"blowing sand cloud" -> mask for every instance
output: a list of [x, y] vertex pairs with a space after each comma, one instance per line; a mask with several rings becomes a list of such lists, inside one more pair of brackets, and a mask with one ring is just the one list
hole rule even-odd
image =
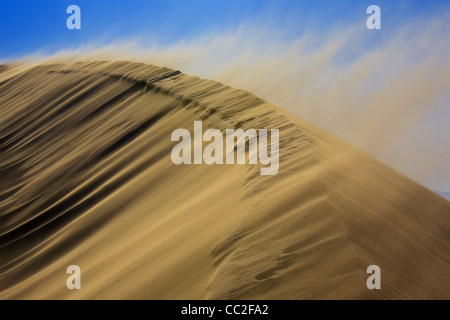
[[147, 37], [129, 39], [99, 48], [95, 46], [80, 48], [74, 52], [63, 52], [55, 56], [94, 59], [115, 59], [136, 61], [178, 69], [186, 73], [216, 80], [237, 87], [246, 89], [339, 137], [431, 189], [438, 191], [450, 191], [450, 126], [450, 95], [448, 89], [450, 82], [450, 51], [448, 19], [450, 15], [447, 11], [432, 21], [412, 21], [395, 31], [383, 30], [376, 36], [361, 25], [335, 29], [327, 33], [310, 30], [295, 39], [279, 30], [249, 25], [217, 35], [199, 37], [196, 41], [174, 43], [169, 45], [159, 45], [157, 40], [149, 41]]

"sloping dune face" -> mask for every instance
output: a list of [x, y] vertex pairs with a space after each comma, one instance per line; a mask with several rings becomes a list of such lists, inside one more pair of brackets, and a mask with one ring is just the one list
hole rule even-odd
[[[450, 299], [450, 203], [343, 143], [246, 92], [163, 68], [125, 62], [79, 62], [68, 64], [43, 65], [26, 69], [10, 66], [0, 67], [0, 299], [377, 299]], [[261, 176], [258, 165], [173, 165], [171, 133], [177, 128], [186, 128], [193, 134], [193, 121], [203, 121], [203, 129], [280, 129], [280, 167], [277, 176]], [[68, 265], [78, 265], [81, 270], [81, 290], [69, 290], [66, 286]], [[381, 267], [381, 290], [369, 290], [366, 284], [370, 264]]]

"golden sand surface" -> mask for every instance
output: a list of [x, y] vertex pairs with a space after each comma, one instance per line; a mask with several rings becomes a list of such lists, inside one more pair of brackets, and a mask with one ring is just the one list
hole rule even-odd
[[[129, 62], [73, 62], [31, 66], [10, 65], [0, 66], [0, 299], [450, 299], [450, 202], [324, 132], [247, 92], [164, 68]], [[260, 176], [259, 165], [174, 165], [171, 160], [171, 133], [178, 128], [191, 129], [195, 120], [202, 120], [204, 128], [280, 129], [280, 169], [276, 176]], [[82, 269], [82, 289], [70, 291], [66, 286], [66, 267], [77, 264]], [[377, 264], [382, 270], [382, 290], [368, 290], [366, 268]]]

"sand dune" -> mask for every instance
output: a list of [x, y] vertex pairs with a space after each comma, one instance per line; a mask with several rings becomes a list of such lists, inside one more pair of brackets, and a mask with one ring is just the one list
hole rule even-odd
[[[340, 141], [247, 92], [164, 68], [125, 62], [78, 62], [67, 64], [50, 64], [26, 68], [17, 66], [0, 66], [0, 299], [361, 299], [450, 299], [450, 203], [442, 198]], [[191, 129], [194, 120], [203, 120], [204, 126], [224, 130], [228, 128], [280, 128], [280, 170], [276, 176], [260, 176], [258, 166], [240, 166], [174, 165], [171, 160], [171, 133], [178, 128]], [[82, 290], [69, 291], [66, 287], [66, 267], [74, 263], [82, 269]], [[366, 288], [367, 267], [374, 264], [382, 269], [382, 290], [371, 291]]]

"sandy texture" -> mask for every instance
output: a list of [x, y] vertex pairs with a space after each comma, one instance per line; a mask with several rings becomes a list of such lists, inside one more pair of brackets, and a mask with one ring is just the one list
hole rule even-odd
[[[308, 124], [246, 92], [163, 68], [126, 62], [79, 62], [68, 64], [42, 65], [27, 69], [16, 66], [0, 66], [0, 299], [258, 299], [450, 299], [450, 202]], [[171, 160], [171, 133], [178, 128], [193, 129], [194, 120], [203, 120], [204, 126], [224, 130], [230, 128], [280, 129], [280, 172], [275, 176], [260, 176], [258, 165], [193, 165], [175, 166]], [[70, 292], [66, 287], [66, 268], [74, 263], [82, 269], [82, 290]], [[374, 263], [382, 269], [382, 291], [369, 291], [366, 286], [366, 268]]]

